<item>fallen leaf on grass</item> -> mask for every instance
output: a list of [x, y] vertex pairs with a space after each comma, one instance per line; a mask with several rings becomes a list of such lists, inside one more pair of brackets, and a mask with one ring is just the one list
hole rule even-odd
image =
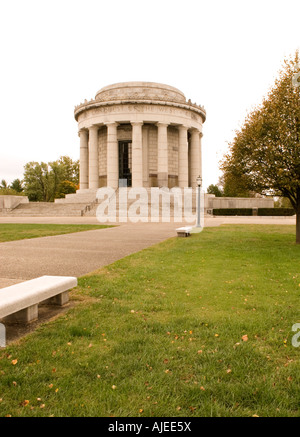
[[22, 401], [20, 405], [22, 406], [26, 406], [31, 402], [29, 400], [25, 400], [23, 401]]
[[246, 334], [242, 336], [242, 340], [246, 342], [247, 340], [248, 342], [248, 338], [247, 334]]

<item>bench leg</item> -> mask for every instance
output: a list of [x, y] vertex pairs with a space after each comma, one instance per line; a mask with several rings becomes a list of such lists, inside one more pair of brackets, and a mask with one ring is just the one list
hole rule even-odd
[[68, 290], [57, 295], [42, 302], [41, 304], [46, 305], [55, 305], [62, 306], [69, 302], [69, 295]]
[[29, 323], [37, 319], [38, 319], [38, 305], [36, 304], [12, 314], [4, 318], [4, 321], [8, 323]]

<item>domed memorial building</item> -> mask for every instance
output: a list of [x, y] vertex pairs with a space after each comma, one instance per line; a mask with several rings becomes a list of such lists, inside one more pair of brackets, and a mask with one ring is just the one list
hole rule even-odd
[[80, 186], [79, 193], [95, 191], [100, 187], [109, 187], [116, 188], [120, 186], [137, 187], [196, 187], [196, 177], [202, 174], [201, 165], [201, 149], [202, 125], [205, 121], [206, 115], [204, 108], [186, 99], [181, 91], [171, 86], [148, 82], [126, 82], [107, 86], [98, 91], [94, 100], [87, 101], [75, 107], [75, 118], [78, 123], [78, 128], [80, 140]]

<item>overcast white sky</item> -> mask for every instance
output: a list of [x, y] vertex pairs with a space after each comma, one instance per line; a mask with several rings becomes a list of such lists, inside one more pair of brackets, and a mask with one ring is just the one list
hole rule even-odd
[[217, 183], [219, 175], [219, 162], [229, 142], [251, 108], [260, 102], [277, 76], [285, 57], [293, 54], [300, 45], [300, 0], [252, 0], [208, 0], [138, 0], [50, 0], [0, 0], [0, 41], [1, 46], [0, 91], [0, 178], [10, 182], [16, 178], [22, 178], [24, 164], [30, 161], [52, 161], [65, 154], [79, 160], [79, 141], [76, 122], [73, 115], [74, 107], [85, 99], [93, 98], [99, 89], [110, 84], [127, 81], [147, 81], [164, 83], [179, 88], [187, 98], [206, 107], [207, 117], [203, 131], [203, 184], [205, 189], [210, 183]]

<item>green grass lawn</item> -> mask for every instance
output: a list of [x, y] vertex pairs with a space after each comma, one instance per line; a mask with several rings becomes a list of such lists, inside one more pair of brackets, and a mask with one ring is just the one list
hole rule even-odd
[[104, 225], [94, 225], [60, 224], [0, 224], [0, 243], [3, 242], [41, 237], [77, 232], [105, 228], [109, 226]]
[[149, 417], [202, 416], [300, 416], [300, 348], [292, 347], [292, 325], [300, 322], [299, 305], [300, 279], [300, 246], [295, 245], [294, 226], [233, 225], [207, 229], [188, 238], [174, 238], [116, 262], [79, 280], [79, 285], [72, 293], [77, 304], [61, 317], [41, 326], [33, 333], [0, 351], [0, 415], [23, 416], [145, 416]]

